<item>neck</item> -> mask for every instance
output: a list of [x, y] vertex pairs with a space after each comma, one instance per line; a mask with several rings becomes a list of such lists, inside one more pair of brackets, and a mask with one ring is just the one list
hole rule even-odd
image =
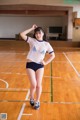
[[42, 42], [43, 38], [42, 37], [40, 38], [36, 39], [40, 41], [41, 40]]

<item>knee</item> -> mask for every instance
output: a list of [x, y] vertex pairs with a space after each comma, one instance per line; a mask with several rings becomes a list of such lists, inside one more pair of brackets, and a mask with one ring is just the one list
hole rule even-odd
[[39, 88], [37, 89], [42, 88], [42, 85], [41, 84], [37, 84], [36, 88]]
[[36, 89], [36, 84], [32, 84], [31, 87], [34, 89]]

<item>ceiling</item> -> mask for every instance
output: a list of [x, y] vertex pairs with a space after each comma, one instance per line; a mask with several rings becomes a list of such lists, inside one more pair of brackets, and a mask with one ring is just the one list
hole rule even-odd
[[69, 10], [74, 8], [71, 7], [57, 6], [41, 5], [36, 5], [22, 4], [18, 5], [20, 4], [16, 5], [0, 5], [0, 15], [5, 14], [9, 15], [8, 14], [14, 15], [12, 14], [19, 15], [24, 15], [33, 16], [31, 15], [38, 16], [50, 16], [48, 15], [53, 16], [63, 16], [67, 15]]

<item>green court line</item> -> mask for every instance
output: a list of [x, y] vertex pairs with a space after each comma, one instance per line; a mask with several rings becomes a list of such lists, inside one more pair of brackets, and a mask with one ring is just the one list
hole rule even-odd
[[52, 75], [53, 77], [52, 73], [53, 69], [52, 71], [52, 63], [51, 61], [50, 68], [50, 77], [51, 75], [50, 79], [50, 83], [51, 95], [51, 102], [53, 102], [53, 80]]

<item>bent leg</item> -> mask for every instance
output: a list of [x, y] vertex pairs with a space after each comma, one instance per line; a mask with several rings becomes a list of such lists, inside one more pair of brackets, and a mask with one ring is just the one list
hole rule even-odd
[[29, 68], [27, 68], [27, 72], [30, 82], [30, 98], [33, 99], [34, 99], [34, 94], [36, 90], [36, 80], [35, 71]]

